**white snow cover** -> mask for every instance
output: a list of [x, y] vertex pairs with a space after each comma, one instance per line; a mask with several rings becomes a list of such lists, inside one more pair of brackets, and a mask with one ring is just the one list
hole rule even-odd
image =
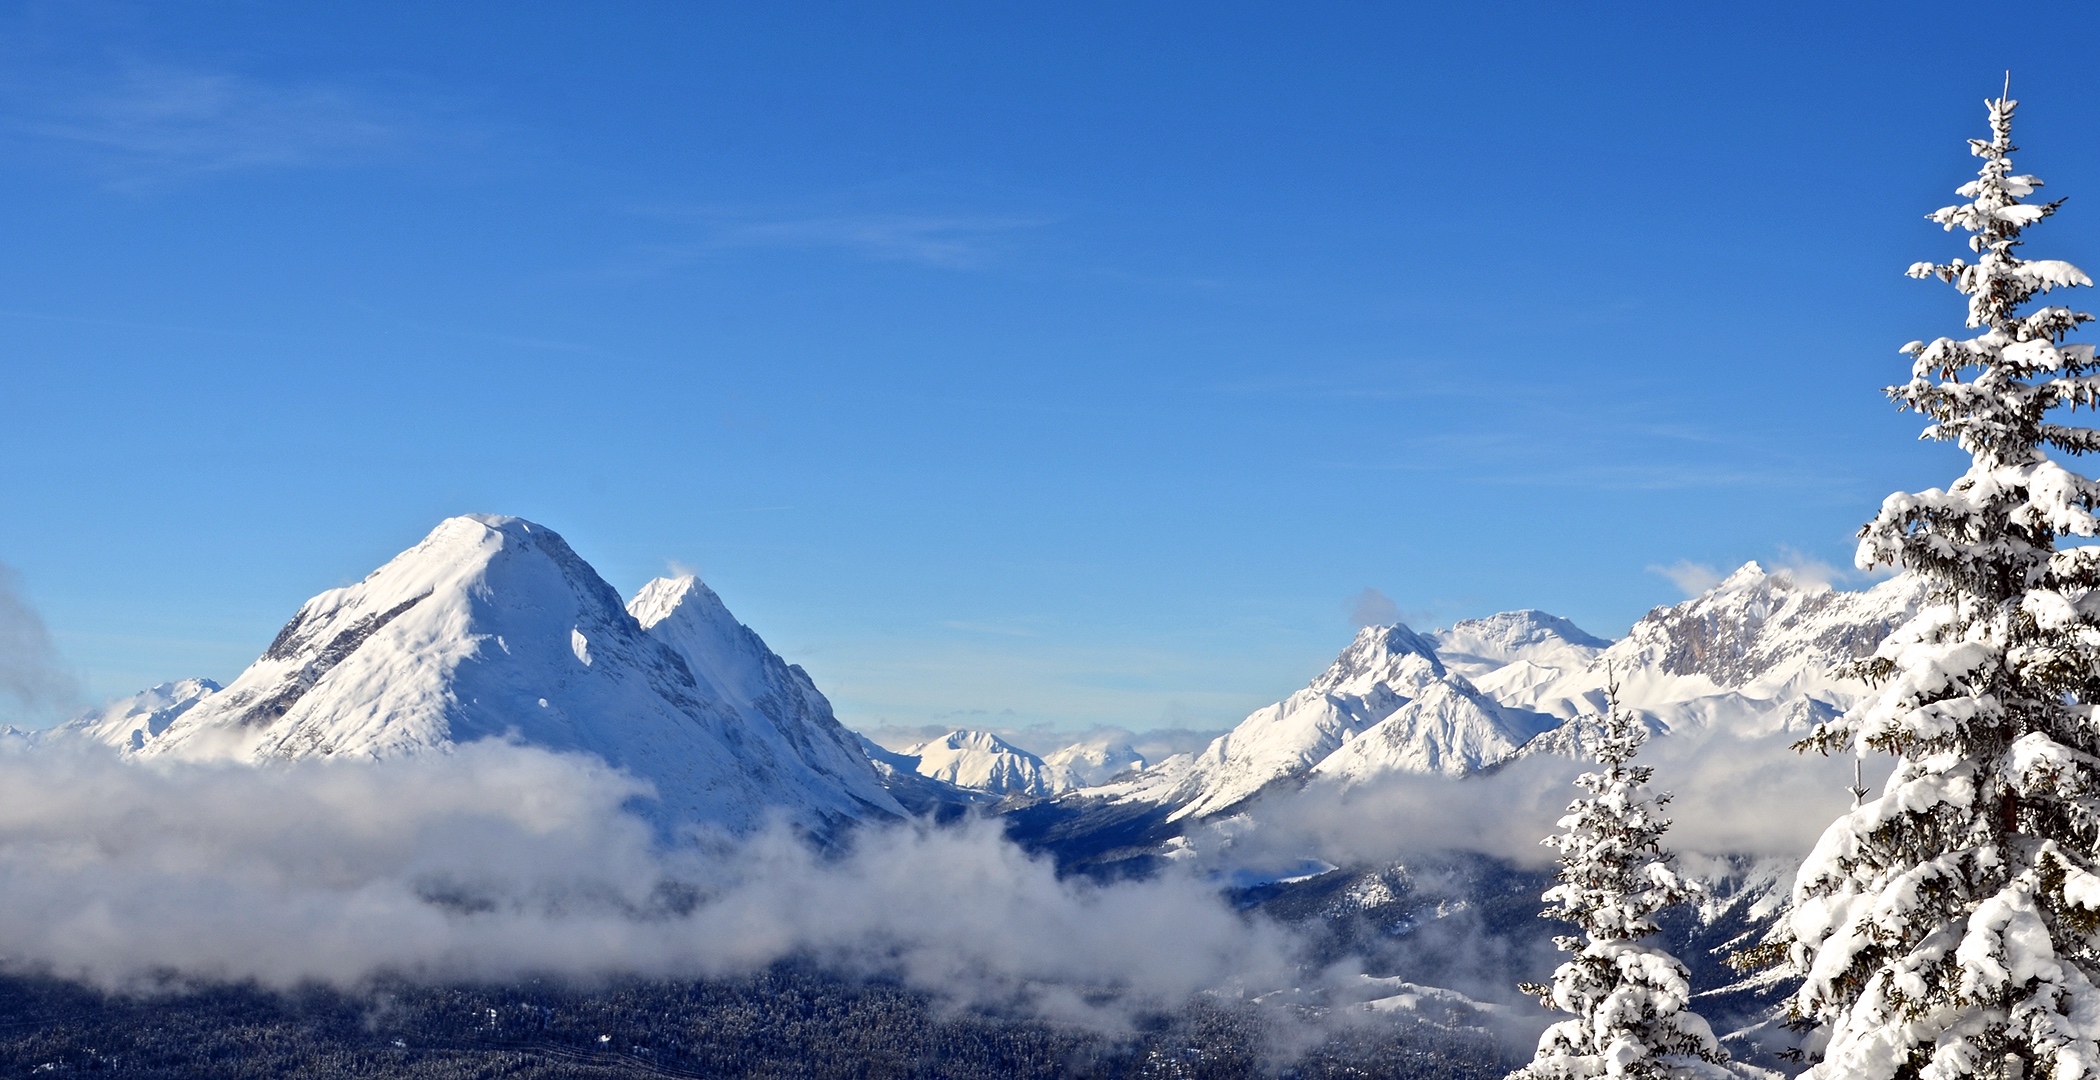
[[160, 735], [174, 720], [223, 688], [209, 679], [192, 678], [158, 685], [85, 714], [53, 730], [57, 738], [83, 738], [117, 747], [127, 753], [139, 750], [148, 741]]
[[1078, 785], [1067, 770], [1047, 765], [1042, 759], [989, 732], [964, 729], [909, 747], [898, 754], [914, 761], [916, 773], [962, 787], [1004, 795], [1049, 796]]
[[1402, 625], [1365, 628], [1333, 664], [1304, 689], [1253, 714], [1197, 755], [1176, 755], [1126, 781], [1102, 787], [1101, 793], [1116, 799], [1178, 804], [1172, 818], [1201, 817], [1233, 807], [1273, 783], [1292, 781], [1312, 773], [1353, 740], [1376, 739], [1371, 747], [1340, 761], [1327, 775], [1349, 780], [1392, 769], [1455, 776], [1505, 758], [1555, 721], [1535, 713], [1504, 707], [1443, 666], [1433, 642]]
[[665, 824], [692, 822], [748, 831], [776, 813], [805, 829], [826, 830], [848, 820], [904, 813], [804, 673], [782, 661], [732, 618], [711, 591], [690, 578], [652, 582], [635, 601], [635, 612], [553, 531], [517, 518], [474, 515], [447, 519], [418, 544], [355, 585], [325, 592], [304, 604], [265, 653], [224, 690], [204, 698], [136, 748], [139, 755], [260, 761], [317, 757], [387, 758], [447, 752], [458, 744], [500, 737], [554, 750], [587, 752], [654, 784], [656, 797], [638, 807]]
[[1097, 786], [1126, 773], [1140, 771], [1147, 767], [1148, 761], [1126, 742], [1111, 738], [1096, 738], [1075, 743], [1046, 755], [1043, 760], [1051, 769], [1061, 769], [1069, 774], [1075, 786], [1084, 787]]
[[[1748, 562], [1700, 597], [1652, 611], [1631, 628], [1626, 637], [1602, 650], [1589, 650], [1586, 664], [1574, 650], [1559, 648], [1549, 663], [1521, 656], [1506, 667], [1476, 676], [1476, 685], [1505, 704], [1566, 718], [1598, 712], [1604, 700], [1608, 666], [1620, 681], [1620, 703], [1661, 732], [1718, 727], [1744, 737], [1803, 730], [1844, 710], [1866, 689], [1841, 669], [1852, 661], [1871, 655], [1882, 639], [1919, 609], [1924, 585], [1914, 575], [1899, 575], [1860, 592], [1841, 590]], [[1534, 677], [1548, 664], [1556, 669], [1548, 678]]]
[[1718, 730], [1743, 739], [1802, 732], [1839, 714], [1866, 690], [1844, 667], [1866, 655], [1919, 608], [1924, 589], [1915, 577], [1903, 574], [1861, 591], [1844, 591], [1750, 562], [1698, 598], [1653, 610], [1616, 643], [1590, 635], [1564, 619], [1537, 611], [1507, 612], [1422, 635], [1401, 626], [1368, 628], [1307, 688], [1253, 714], [1198, 755], [1178, 755], [1087, 794], [1172, 805], [1174, 819], [1207, 816], [1234, 806], [1271, 784], [1309, 779], [1355, 784], [1394, 772], [1457, 777], [1529, 753], [1585, 754], [1584, 730], [1561, 722], [1600, 711], [1610, 670], [1619, 679], [1621, 705], [1659, 733]]

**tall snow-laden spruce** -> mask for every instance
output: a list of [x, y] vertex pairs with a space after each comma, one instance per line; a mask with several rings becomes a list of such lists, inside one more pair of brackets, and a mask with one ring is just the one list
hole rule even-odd
[[2100, 400], [2093, 347], [2063, 342], [2089, 315], [2054, 306], [2019, 311], [2051, 288], [2092, 284], [2069, 262], [2020, 259], [2021, 231], [2053, 213], [2059, 203], [2022, 203], [2042, 182], [2011, 169], [2014, 100], [1987, 101], [1992, 139], [1970, 141], [1983, 169], [1957, 192], [1967, 201], [1929, 215], [1947, 230], [1966, 229], [1975, 262], [1916, 263], [1909, 275], [1949, 282], [1967, 296], [1970, 338], [1911, 342], [1912, 379], [1887, 391], [1902, 408], [1929, 417], [1924, 438], [1955, 441], [1973, 463], [1947, 490], [1892, 494], [1861, 534], [1859, 566], [1898, 565], [1933, 585], [1935, 598], [1861, 666], [1874, 689], [1843, 717], [1803, 742], [1803, 748], [1891, 753], [1897, 764], [1882, 793], [1833, 822], [1799, 872], [1791, 909], [1767, 944], [1806, 977], [1792, 1008], [1815, 1025], [1810, 1078], [2100, 1078], [2100, 997], [2092, 980], [2100, 968], [2100, 718], [2100, 547], [2060, 546], [2067, 538], [2095, 536], [2100, 486], [2048, 459], [2047, 447], [2075, 454], [2100, 447], [2100, 432], [2066, 425], [2063, 411]]
[[1630, 764], [1647, 734], [1640, 722], [1618, 707], [1614, 685], [1593, 756], [1601, 770], [1582, 774], [1575, 782], [1588, 795], [1573, 802], [1558, 825], [1563, 831], [1543, 841], [1559, 850], [1559, 883], [1544, 894], [1545, 916], [1574, 924], [1583, 934], [1555, 938], [1562, 950], [1577, 954], [1556, 969], [1551, 985], [1525, 984], [1547, 1007], [1574, 1014], [1543, 1033], [1533, 1062], [1511, 1074], [1510, 1080], [1566, 1080], [1594, 1077], [1664, 1080], [1731, 1076], [1717, 1064], [1728, 1060], [1705, 1020], [1689, 1007], [1691, 992], [1688, 969], [1668, 951], [1643, 941], [1657, 932], [1656, 913], [1687, 900], [1692, 890], [1673, 870], [1660, 840], [1671, 822], [1661, 813], [1670, 796], [1648, 791], [1652, 768]]

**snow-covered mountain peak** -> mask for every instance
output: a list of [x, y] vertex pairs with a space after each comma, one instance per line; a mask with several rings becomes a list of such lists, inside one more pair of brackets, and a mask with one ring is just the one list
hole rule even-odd
[[193, 678], [155, 685], [149, 689], [88, 712], [56, 729], [54, 734], [62, 738], [77, 737], [117, 747], [127, 753], [138, 751], [150, 740], [160, 736], [179, 716], [223, 688], [209, 679]]
[[1312, 774], [1353, 784], [1395, 772], [1460, 776], [1507, 759], [1534, 737], [1560, 724], [1556, 718], [1505, 707], [1477, 691], [1460, 676], [1437, 682], [1317, 763]]
[[658, 590], [651, 596], [656, 623], [647, 631], [608, 584], [552, 530], [517, 518], [471, 514], [442, 521], [426, 538], [354, 585], [325, 592], [304, 603], [265, 653], [222, 692], [210, 696], [141, 745], [139, 753], [250, 760], [311, 757], [378, 758], [429, 753], [483, 738], [512, 738], [551, 750], [590, 752], [655, 783], [660, 801], [649, 809], [662, 819], [748, 827], [774, 809], [815, 830], [862, 816], [902, 814], [873, 768], [799, 669], [789, 667], [728, 615], [711, 592]]
[[626, 606], [645, 630], [674, 615], [715, 623], [731, 618], [725, 605], [714, 591], [693, 575], [654, 578], [645, 584]]
[[958, 729], [938, 738], [919, 743], [902, 752], [922, 756], [929, 753], [979, 753], [1024, 755], [1033, 756], [989, 730]]
[[1522, 660], [1474, 678], [1478, 687], [1505, 704], [1569, 718], [1598, 712], [1603, 706], [1609, 670], [1620, 681], [1620, 701], [1662, 731], [1720, 726], [1746, 737], [1795, 730], [1844, 710], [1863, 687], [1846, 674], [1849, 662], [1869, 655], [1892, 629], [1912, 617], [1923, 597], [1923, 585], [1910, 575], [1900, 575], [1860, 591], [1847, 591], [1782, 570], [1771, 571], [1749, 562], [1699, 596], [1648, 612], [1622, 639], [1579, 664], [1565, 664], [1550, 678], [1542, 678]]
[[1438, 656], [1449, 665], [1459, 658], [1498, 665], [1537, 658], [1541, 653], [1562, 654], [1571, 647], [1576, 650], [1602, 650], [1612, 641], [1591, 635], [1566, 619], [1536, 610], [1503, 612], [1478, 619], [1463, 620], [1432, 634]]
[[1098, 738], [1074, 743], [1044, 757], [1045, 765], [1068, 772], [1077, 786], [1085, 787], [1097, 786], [1123, 774], [1140, 771], [1147, 767], [1148, 761], [1126, 742], [1112, 738]]
[[1887, 632], [1913, 614], [1922, 590], [1917, 580], [1905, 574], [1859, 592], [1837, 590], [1827, 583], [1805, 580], [1784, 571], [1771, 573], [1750, 561], [1702, 595], [1670, 607], [1654, 609], [1630, 629], [1627, 637], [1612, 650], [1612, 660], [1650, 667], [1675, 676], [1703, 675], [1720, 688], [1739, 689], [1766, 682], [1775, 674], [1790, 675], [1807, 665], [1826, 668], [1870, 654]]
[[1405, 688], [1421, 689], [1445, 674], [1444, 665], [1438, 657], [1435, 643], [1402, 624], [1363, 627], [1351, 643], [1324, 672], [1308, 685], [1310, 692], [1362, 695], [1381, 685], [1397, 690]]
[[1432, 640], [1398, 625], [1363, 628], [1334, 662], [1305, 688], [1252, 714], [1197, 755], [1177, 755], [1104, 789], [1112, 798], [1174, 804], [1170, 820], [1202, 817], [1226, 811], [1275, 784], [1296, 782], [1320, 769], [1324, 761], [1379, 730], [1378, 749], [1332, 775], [1351, 781], [1394, 770], [1456, 775], [1499, 761], [1554, 720], [1503, 705], [1445, 666]]
[[1078, 785], [1068, 770], [1048, 766], [1042, 759], [991, 732], [963, 729], [900, 751], [901, 756], [916, 760], [916, 772], [957, 786], [1005, 795], [1049, 796]]
[[822, 702], [814, 711], [830, 717], [830, 708], [800, 667], [782, 663], [756, 634], [739, 622], [713, 590], [695, 577], [689, 575], [655, 579], [645, 584], [625, 609], [647, 633], [675, 647], [713, 698], [743, 706], [753, 704], [793, 682], [798, 692]]

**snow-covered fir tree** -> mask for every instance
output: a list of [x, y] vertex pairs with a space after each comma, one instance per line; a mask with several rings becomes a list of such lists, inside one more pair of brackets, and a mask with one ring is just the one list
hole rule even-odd
[[1731, 1076], [1715, 1064], [1728, 1060], [1705, 1020], [1690, 1008], [1691, 988], [1687, 968], [1666, 950], [1646, 940], [1657, 932], [1656, 913], [1687, 900], [1693, 890], [1674, 870], [1660, 840], [1671, 823], [1662, 813], [1669, 795], [1648, 791], [1652, 768], [1630, 764], [1647, 735], [1643, 724], [1618, 706], [1614, 684], [1593, 753], [1600, 770], [1582, 774], [1575, 782], [1587, 795], [1574, 801], [1558, 824], [1562, 831], [1543, 842], [1560, 850], [1558, 883], [1544, 894], [1545, 916], [1573, 924], [1582, 934], [1555, 938], [1561, 949], [1576, 955], [1556, 968], [1551, 985], [1523, 985], [1546, 1006], [1573, 1015], [1543, 1033], [1533, 1062], [1511, 1075], [1511, 1080], [1569, 1080], [1599, 1076], [1652, 1080]]
[[1957, 190], [1965, 201], [1929, 215], [1948, 230], [1967, 230], [1974, 260], [1911, 266], [1910, 276], [1948, 281], [1967, 296], [1969, 338], [1911, 342], [1912, 379], [1888, 390], [1900, 407], [1928, 417], [1925, 438], [1957, 442], [1973, 463], [1948, 489], [1891, 495], [1861, 534], [1859, 566], [1900, 565], [1935, 585], [1938, 597], [1861, 667], [1875, 689], [1805, 747], [1894, 754], [1897, 766], [1882, 793], [1833, 822], [1799, 872], [1791, 909], [1767, 944], [1806, 976], [1792, 1007], [1818, 1028], [1809, 1045], [1812, 1078], [2100, 1078], [2100, 995], [2094, 988], [2100, 945], [2100, 756], [2100, 546], [2064, 546], [2066, 538], [2095, 536], [2100, 486], [2049, 459], [2047, 448], [2078, 454], [2100, 446], [2100, 432], [2067, 425], [2064, 411], [2100, 398], [2092, 346], [2064, 344], [2065, 335], [2092, 317], [2057, 306], [2022, 307], [2055, 287], [2092, 284], [2070, 263], [2019, 258], [2021, 231], [2053, 213], [2058, 204], [2023, 202], [2042, 182], [2012, 170], [2014, 100], [1987, 101], [1991, 139], [1970, 141], [1981, 175]]

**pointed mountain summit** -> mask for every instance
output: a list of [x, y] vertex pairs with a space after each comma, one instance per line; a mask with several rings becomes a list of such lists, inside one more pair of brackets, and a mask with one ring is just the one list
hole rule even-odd
[[1076, 785], [1069, 772], [1050, 766], [1036, 755], [1010, 743], [992, 732], [962, 729], [899, 751], [899, 756], [913, 760], [917, 774], [962, 787], [1001, 795], [1050, 796]]
[[1511, 665], [1525, 665], [1536, 668], [1582, 666], [1613, 642], [1587, 633], [1568, 620], [1535, 609], [1500, 613], [1477, 619], [1464, 620], [1431, 634], [1438, 657], [1449, 667], [1473, 679]]
[[[1305, 688], [1255, 713], [1197, 755], [1176, 755], [1125, 781], [1105, 785], [1099, 792], [1119, 800], [1173, 805], [1169, 821], [1198, 818], [1229, 810], [1274, 784], [1296, 782], [1319, 771], [1341, 780], [1356, 780], [1392, 770], [1459, 776], [1502, 759], [1558, 720], [1502, 705], [1444, 666], [1434, 641], [1399, 625], [1363, 628], [1337, 659]], [[1377, 729], [1377, 741], [1328, 769], [1325, 764]]]
[[1462, 621], [1433, 634], [1438, 654], [1448, 668], [1466, 677], [1477, 689], [1500, 702], [1526, 707], [1520, 702], [1526, 692], [1591, 667], [1597, 656], [1613, 642], [1590, 635], [1568, 620], [1536, 610], [1522, 610]]
[[691, 575], [649, 581], [626, 608], [648, 635], [665, 644], [684, 659], [706, 699], [739, 715], [751, 737], [767, 742], [767, 753], [782, 760], [799, 760], [849, 793], [881, 804], [881, 800], [864, 786], [871, 767], [857, 737], [838, 722], [830, 704], [802, 667], [788, 663], [769, 648], [758, 634], [736, 620], [713, 590]]
[[636, 604], [651, 620], [647, 630], [616, 592], [553, 531], [518, 518], [472, 515], [445, 520], [427, 538], [354, 585], [321, 593], [302, 606], [265, 653], [226, 688], [194, 705], [138, 749], [139, 754], [261, 761], [317, 757], [386, 758], [444, 751], [456, 744], [501, 737], [550, 750], [591, 753], [656, 785], [657, 800], [640, 808], [665, 824], [695, 822], [745, 830], [777, 812], [807, 830], [826, 831], [854, 819], [903, 813], [806, 677], [773, 654], [696, 581], [653, 582]]

